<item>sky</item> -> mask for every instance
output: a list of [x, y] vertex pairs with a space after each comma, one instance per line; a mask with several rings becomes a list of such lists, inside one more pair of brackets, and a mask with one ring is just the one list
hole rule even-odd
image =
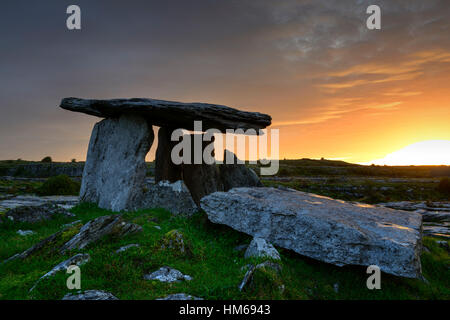
[[[270, 114], [273, 120], [271, 128], [280, 129], [280, 158], [328, 158], [360, 163], [369, 163], [410, 145], [429, 140], [450, 142], [450, 4], [448, 0], [370, 1], [274, 0], [104, 1], [40, 1], [2, 0], [0, 16], [0, 159], [16, 159], [39, 160], [48, 155], [57, 161], [84, 160], [92, 127], [101, 119], [60, 109], [59, 104], [63, 97], [97, 98], [101, 99], [143, 97], [189, 102], [207, 102]], [[72, 4], [80, 5], [82, 30], [71, 31], [66, 28], [66, 8]], [[366, 9], [371, 3], [381, 7], [381, 30], [369, 30], [366, 26]], [[152, 160], [156, 143], [147, 157]]]

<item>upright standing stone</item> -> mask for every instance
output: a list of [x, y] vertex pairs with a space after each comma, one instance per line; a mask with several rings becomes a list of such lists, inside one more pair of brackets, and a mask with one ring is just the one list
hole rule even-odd
[[[263, 186], [258, 176], [251, 168], [247, 168], [245, 164], [240, 163], [236, 155], [228, 150], [225, 149], [224, 154], [224, 163], [219, 166], [221, 180], [223, 184], [224, 191], [227, 191], [233, 188], [238, 187], [261, 187]], [[234, 159], [232, 164], [226, 164], [225, 161], [227, 158], [227, 153]]]
[[219, 191], [223, 191], [223, 186], [220, 179], [220, 174], [218, 169], [215, 164], [210, 165], [206, 164], [192, 164], [188, 165], [183, 165], [183, 179], [190, 192], [195, 203], [199, 206], [200, 204], [200, 199], [209, 194]]
[[177, 142], [171, 140], [171, 135], [174, 129], [169, 127], [161, 127], [158, 132], [158, 145], [156, 153], [155, 162], [155, 182], [164, 181], [168, 181], [172, 183], [182, 179], [181, 165], [175, 165], [171, 160], [171, 152], [173, 148]]
[[124, 114], [117, 118], [110, 118], [102, 120], [95, 125], [90, 140], [86, 162], [84, 169], [80, 195], [80, 201], [97, 203], [100, 208], [117, 211], [138, 209], [144, 187], [146, 171], [145, 157], [153, 142], [154, 136], [151, 124], [145, 118], [131, 114]]
[[[203, 134], [191, 134], [191, 164], [182, 164], [182, 172], [183, 180], [190, 192], [195, 203], [199, 206], [201, 198], [211, 193], [218, 191], [223, 191], [223, 185], [220, 178], [220, 173], [218, 168], [215, 163], [209, 164], [205, 164], [202, 157], [202, 164], [194, 164], [194, 144], [195, 136], [198, 135], [202, 136], [200, 140], [202, 141], [202, 156], [204, 150], [209, 144], [214, 142], [214, 138], [209, 141], [203, 141]], [[214, 156], [214, 152], [210, 155]]]

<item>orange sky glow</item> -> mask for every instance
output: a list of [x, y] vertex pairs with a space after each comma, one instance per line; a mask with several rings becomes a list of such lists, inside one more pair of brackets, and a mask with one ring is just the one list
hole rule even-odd
[[[368, 164], [450, 164], [450, 4], [443, 0], [379, 1], [382, 11], [381, 30], [368, 30], [365, 24], [368, 1], [287, 0], [282, 2], [260, 1], [245, 3], [220, 2], [216, 11], [205, 11], [190, 5], [175, 12], [160, 4], [141, 3], [135, 7], [112, 4], [107, 13], [94, 3], [86, 4], [84, 10], [97, 16], [81, 33], [71, 34], [57, 29], [58, 19], [52, 15], [40, 22], [37, 28], [26, 28], [13, 13], [7, 23], [17, 34], [4, 34], [5, 42], [15, 48], [0, 61], [3, 76], [7, 75], [0, 85], [7, 94], [2, 96], [0, 124], [0, 159], [21, 159], [38, 160], [49, 154], [55, 161], [85, 160], [91, 129], [98, 118], [61, 110], [58, 106], [61, 99], [70, 96], [104, 99], [113, 98], [145, 97], [187, 102], [206, 102], [270, 114], [273, 120], [271, 128], [280, 129], [280, 159], [321, 158]], [[122, 24], [114, 23], [125, 9], [134, 20]], [[146, 160], [154, 160], [156, 140]], [[35, 42], [37, 29], [41, 40]]]

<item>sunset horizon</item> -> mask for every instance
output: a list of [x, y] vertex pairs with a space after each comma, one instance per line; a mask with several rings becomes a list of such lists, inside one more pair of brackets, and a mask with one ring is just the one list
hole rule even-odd
[[[85, 304], [103, 313], [103, 308], [113, 310], [117, 300], [130, 301], [147, 316], [171, 319], [278, 319], [304, 316], [310, 306], [314, 315], [329, 310], [335, 318], [341, 306], [346, 317], [360, 307], [386, 313], [385, 302], [392, 306], [398, 301], [450, 302], [450, 0], [136, 0], [126, 1], [89, 0], [1, 1], [0, 25], [0, 303], [6, 307], [12, 300], [11, 311], [34, 310], [42, 304], [46, 316], [54, 308], [47, 301], [71, 300], [81, 315]], [[399, 304], [403, 315], [416, 310]], [[86, 300], [110, 300], [93, 304], [81, 303]]]
[[[62, 98], [73, 96], [102, 99], [142, 97], [186, 102], [193, 101], [225, 105], [243, 110], [265, 113], [272, 116], [272, 124], [269, 129], [280, 129], [279, 159], [319, 158], [340, 159], [348, 162], [369, 164], [416, 143], [433, 140], [450, 141], [450, 39], [444, 31], [450, 29], [450, 8], [441, 1], [398, 3], [379, 1], [384, 6], [381, 30], [369, 30], [366, 26], [366, 2], [333, 3], [325, 1], [291, 1], [277, 6], [265, 1], [240, 4], [236, 2], [220, 2], [215, 6], [178, 4], [178, 11], [170, 11], [170, 4], [140, 2], [130, 8], [110, 3], [106, 11], [98, 4], [80, 1], [85, 8], [82, 30], [74, 32], [60, 27], [61, 19], [57, 12], [64, 10], [64, 5], [47, 3], [31, 8], [17, 4], [6, 4], [5, 12], [11, 12], [1, 21], [9, 27], [0, 29], [5, 43], [16, 52], [5, 50], [0, 62], [3, 72], [1, 97], [3, 114], [0, 120], [0, 159], [28, 159], [38, 161], [49, 154], [56, 161], [84, 160], [92, 127], [100, 120], [82, 114], [72, 114], [57, 107]], [[449, 152], [447, 148], [435, 156], [435, 165], [450, 163], [440, 158]], [[154, 146], [146, 158], [150, 161], [156, 156]], [[36, 16], [40, 17], [34, 28], [28, 26]]]

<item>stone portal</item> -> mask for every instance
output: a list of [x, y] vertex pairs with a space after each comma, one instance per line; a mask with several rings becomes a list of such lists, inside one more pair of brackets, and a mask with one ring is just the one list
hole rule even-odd
[[[97, 203], [99, 207], [116, 211], [140, 209], [151, 203], [161, 204], [154, 195], [149, 196], [149, 188], [154, 192], [164, 189], [166, 199], [170, 198], [166, 192], [179, 188], [161, 186], [148, 188], [145, 182], [146, 169], [145, 158], [153, 142], [153, 134], [152, 125], [160, 126], [158, 137], [159, 141], [155, 161], [155, 181], [172, 183], [183, 180], [195, 203], [199, 206], [201, 198], [213, 192], [227, 190], [236, 186], [260, 186], [258, 176], [244, 165], [187, 164], [175, 165], [171, 160], [171, 152], [176, 142], [171, 142], [171, 135], [174, 129], [194, 130], [194, 121], [202, 121], [203, 130], [213, 128], [225, 133], [227, 129], [256, 129], [263, 129], [271, 124], [271, 117], [265, 114], [243, 111], [220, 105], [201, 103], [186, 103], [142, 98], [126, 99], [96, 100], [73, 98], [64, 98], [59, 107], [68, 110], [106, 118], [95, 125], [90, 141], [80, 194], [80, 201]], [[208, 141], [204, 147], [212, 142]]]

